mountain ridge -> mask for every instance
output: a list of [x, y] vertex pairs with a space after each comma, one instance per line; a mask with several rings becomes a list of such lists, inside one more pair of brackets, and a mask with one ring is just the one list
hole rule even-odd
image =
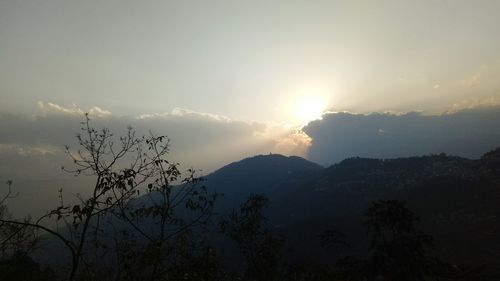
[[268, 155], [259, 155], [243, 159], [229, 164], [204, 177], [205, 183], [212, 191], [223, 194], [223, 198], [217, 203], [219, 209], [223, 209], [236, 206], [247, 198], [248, 194], [259, 193], [263, 193], [269, 195], [284, 192], [283, 188], [290, 183], [295, 186], [302, 183], [317, 173], [325, 169], [321, 166], [298, 156], [285, 156], [278, 154], [270, 154]]
[[[292, 173], [286, 173], [289, 163], [282, 167], [270, 169], [273, 159], [280, 159], [284, 163], [298, 159], [283, 156], [271, 155], [262, 155], [241, 160], [224, 167], [217, 174], [207, 176], [207, 186], [217, 191], [221, 191], [225, 194], [216, 204], [223, 214], [236, 207], [252, 193], [262, 193], [270, 199], [271, 205], [265, 212], [270, 224], [275, 226], [277, 231], [287, 234], [289, 245], [301, 245], [293, 252], [299, 257], [314, 258], [320, 256], [321, 248], [318, 235], [331, 228], [339, 229], [347, 235], [349, 244], [357, 246], [350, 249], [350, 253], [360, 253], [362, 246], [368, 242], [364, 240], [363, 215], [370, 203], [377, 200], [396, 200], [407, 201], [409, 205], [421, 219], [421, 223], [430, 234], [436, 238], [440, 255], [454, 262], [470, 264], [486, 264], [495, 268], [500, 268], [500, 263], [495, 253], [500, 253], [500, 231], [500, 208], [500, 149], [497, 148], [474, 160], [441, 153], [429, 155], [388, 159], [381, 159], [352, 157], [326, 168], [306, 164]], [[231, 175], [233, 171], [245, 176], [242, 177]], [[301, 163], [311, 163], [304, 159]], [[307, 167], [317, 167], [308, 170]]]

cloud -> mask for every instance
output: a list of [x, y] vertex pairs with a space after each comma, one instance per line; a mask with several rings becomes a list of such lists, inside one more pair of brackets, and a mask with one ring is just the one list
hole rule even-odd
[[470, 88], [479, 86], [481, 82], [481, 74], [475, 74], [473, 75], [460, 81], [460, 84], [466, 87], [470, 87]]
[[[241, 158], [267, 152], [301, 155], [306, 151], [307, 139], [293, 129], [281, 124], [273, 124], [233, 120], [228, 117], [219, 115], [178, 108], [166, 113], [143, 114], [136, 116], [117, 116], [105, 109], [94, 107], [85, 110], [74, 104], [67, 107], [48, 102], [38, 102], [40, 113], [32, 117], [9, 114], [0, 114], [0, 131], [6, 132], [0, 135], [0, 162], [13, 167], [9, 173], [0, 172], [0, 176], [9, 177], [31, 176], [25, 174], [21, 175], [18, 173], [8, 174], [18, 170], [22, 171], [23, 163], [30, 161], [29, 157], [49, 158], [55, 161], [61, 161], [64, 157], [62, 148], [67, 144], [72, 149], [77, 149], [78, 145], [74, 136], [79, 132], [84, 112], [88, 112], [92, 125], [97, 128], [107, 127], [117, 136], [125, 133], [128, 125], [132, 126], [139, 135], [148, 135], [150, 131], [158, 135], [167, 135], [171, 140], [171, 158], [176, 161], [208, 172]], [[48, 166], [61, 166], [59, 162]], [[44, 174], [48, 170], [39, 168]], [[17, 161], [9, 161], [13, 156]], [[15, 168], [13, 163], [20, 166]], [[38, 175], [42, 173], [32, 173]]]
[[324, 165], [332, 164], [349, 157], [359, 156], [363, 157], [386, 158], [409, 156], [424, 155], [443, 152], [464, 157], [476, 158], [500, 145], [500, 107], [475, 107], [471, 109], [463, 110], [432, 116], [419, 113], [393, 114], [389, 113], [355, 114], [342, 112], [325, 114], [322, 119], [310, 123], [302, 129], [311, 139], [311, 145], [307, 155], [309, 159]]
[[96, 106], [92, 107], [87, 110], [83, 110], [73, 103], [69, 107], [65, 107], [49, 102], [45, 103], [39, 100], [38, 105], [41, 110], [43, 115], [56, 115], [60, 114], [67, 115], [73, 115], [82, 116], [86, 112], [93, 116], [99, 117], [101, 118], [111, 116], [111, 112]]
[[0, 144], [0, 179], [4, 181], [8, 179], [13, 179], [17, 180], [22, 179], [41, 179], [60, 178], [66, 176], [68, 176], [61, 173], [61, 165], [69, 164], [68, 160], [63, 152], [62, 148], [35, 146], [28, 146], [12, 144]]
[[25, 156], [30, 156], [45, 155], [49, 154], [53, 155], [61, 151], [61, 148], [59, 148], [51, 146], [40, 146], [36, 147], [32, 146], [23, 146], [15, 144], [0, 144], [0, 154], [7, 152], [12, 152], [15, 154]]
[[147, 119], [164, 118], [164, 119], [180, 117], [194, 119], [200, 119], [211, 120], [215, 122], [230, 122], [232, 121], [229, 117], [221, 115], [199, 112], [188, 109], [176, 107], [169, 113], [161, 113], [145, 114], [141, 114], [136, 118], [141, 119]]
[[278, 139], [275, 146], [278, 151], [282, 150], [291, 152], [288, 154], [305, 156], [311, 144], [311, 138], [301, 130], [295, 130], [290, 133], [286, 134], [282, 137]]
[[469, 98], [453, 104], [451, 108], [446, 112], [449, 113], [455, 113], [463, 110], [470, 109], [486, 108], [493, 107], [500, 107], [500, 98], [496, 97], [488, 97], [484, 98]]
[[[92, 126], [96, 128], [107, 127], [117, 138], [126, 133], [127, 127], [132, 126], [138, 135], [148, 135], [150, 131], [157, 135], [167, 135], [171, 140], [170, 153], [168, 157], [170, 161], [181, 163], [181, 170], [189, 168], [202, 169], [201, 174], [205, 174], [231, 162], [257, 154], [278, 153], [289, 155], [304, 155], [308, 145], [308, 137], [299, 131], [283, 124], [278, 124], [238, 121], [224, 116], [179, 108], [166, 113], [142, 114], [135, 116], [117, 116], [102, 108], [94, 107], [85, 110], [74, 104], [66, 107], [51, 103], [39, 102], [40, 112], [34, 116], [0, 113], [0, 180], [13, 179], [16, 190], [22, 194], [10, 208], [21, 215], [39, 214], [47, 208], [57, 205], [57, 190], [62, 187], [70, 199], [77, 193], [85, 194], [90, 183], [88, 178], [74, 177], [62, 171], [61, 166], [72, 167], [72, 163], [64, 152], [64, 146], [68, 144], [71, 150], [79, 149], [75, 136], [79, 131], [85, 112], [89, 112]], [[33, 202], [32, 198], [45, 198], [43, 202]]]

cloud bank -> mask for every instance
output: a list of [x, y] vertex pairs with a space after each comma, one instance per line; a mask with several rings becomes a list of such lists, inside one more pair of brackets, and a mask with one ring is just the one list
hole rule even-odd
[[92, 126], [96, 128], [106, 127], [117, 137], [125, 134], [128, 126], [132, 126], [138, 135], [147, 135], [151, 132], [157, 135], [167, 135], [171, 141], [169, 161], [181, 163], [181, 170], [192, 168], [199, 170], [201, 175], [206, 174], [222, 166], [245, 157], [272, 152], [290, 155], [305, 155], [309, 139], [305, 134], [281, 124], [276, 124], [238, 121], [224, 116], [179, 108], [167, 113], [143, 114], [136, 116], [118, 116], [103, 108], [93, 107], [84, 110], [73, 104], [67, 107], [52, 103], [39, 102], [39, 113], [33, 116], [0, 113], [0, 181], [13, 180], [16, 191], [20, 192], [20, 197], [12, 201], [11, 210], [20, 215], [33, 214], [40, 214], [57, 204], [58, 189], [63, 188], [68, 199], [74, 198], [77, 193], [86, 194], [91, 179], [83, 177], [75, 178], [61, 170], [61, 166], [72, 167], [72, 163], [64, 152], [65, 144], [74, 150], [79, 148], [75, 138], [84, 120], [84, 112], [89, 112]]
[[422, 155], [444, 152], [450, 154], [472, 158], [476, 158], [500, 145], [500, 107], [485, 107], [455, 111], [440, 115], [426, 115], [418, 113], [395, 114], [391, 113], [355, 114], [343, 112], [324, 114], [322, 120], [313, 121], [302, 129], [312, 140], [308, 155], [308, 159], [324, 165], [336, 163], [346, 158], [358, 156], [362, 157], [387, 158]]
[[171, 140], [171, 150], [169, 160], [181, 163], [181, 169], [192, 168], [199, 169], [205, 174], [233, 161], [258, 154], [276, 153], [305, 156], [310, 160], [326, 166], [352, 156], [387, 158], [429, 154], [443, 152], [466, 157], [475, 158], [500, 145], [500, 107], [477, 108], [475, 101], [455, 105], [453, 109], [442, 115], [426, 115], [419, 113], [391, 113], [355, 114], [342, 112], [324, 114], [322, 120], [316, 120], [299, 130], [280, 124], [238, 121], [225, 116], [178, 108], [166, 113], [144, 114], [133, 116], [118, 116], [103, 108], [95, 107], [84, 110], [75, 105], [66, 107], [51, 103], [39, 103], [40, 112], [33, 116], [0, 113], [0, 180], [14, 179], [16, 190], [22, 194], [11, 209], [22, 214], [29, 212], [40, 213], [55, 204], [58, 188], [63, 188], [69, 196], [85, 192], [89, 179], [74, 178], [60, 170], [61, 165], [72, 166], [64, 151], [64, 146], [69, 145], [71, 149], [78, 149], [75, 136], [79, 131], [84, 112], [90, 112], [91, 124], [97, 128], [107, 127], [118, 137], [126, 132], [127, 126], [131, 125], [139, 135], [147, 135], [151, 131], [158, 135], [167, 135]]
[[[223, 165], [241, 158], [261, 153], [304, 154], [307, 147], [307, 137], [283, 125], [233, 120], [228, 117], [214, 114], [197, 112], [189, 109], [176, 108], [169, 113], [143, 114], [136, 116], [115, 116], [109, 111], [95, 106], [84, 111], [76, 105], [65, 107], [52, 103], [39, 102], [40, 113], [31, 117], [9, 114], [0, 114], [0, 130], [4, 133], [0, 134], [0, 177], [5, 178], [51, 178], [58, 173], [58, 168], [68, 162], [62, 150], [66, 144], [73, 148], [77, 148], [75, 136], [79, 131], [84, 112], [88, 112], [93, 126], [97, 128], [107, 127], [117, 136], [126, 132], [127, 126], [132, 126], [139, 135], [147, 135], [150, 131], [158, 135], [167, 135], [171, 140], [171, 159], [187, 166], [209, 172]], [[29, 175], [22, 167], [31, 167]]]

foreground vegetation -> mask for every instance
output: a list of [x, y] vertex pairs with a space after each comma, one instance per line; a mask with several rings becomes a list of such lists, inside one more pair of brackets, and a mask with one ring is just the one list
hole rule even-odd
[[[270, 201], [265, 195], [253, 194], [238, 207], [226, 214], [218, 215], [214, 211], [220, 196], [204, 185], [204, 181], [196, 176], [193, 169], [181, 174], [179, 164], [169, 162], [166, 158], [169, 147], [168, 137], [152, 135], [138, 137], [131, 127], [123, 137], [115, 138], [108, 129], [95, 130], [87, 116], [77, 137], [80, 147], [76, 150], [66, 147], [67, 154], [74, 162], [74, 168], [64, 168], [67, 172], [82, 176], [90, 176], [95, 179], [90, 196], [74, 204], [67, 203], [61, 190], [60, 204], [39, 219], [14, 219], [9, 213], [5, 203], [16, 198], [13, 182], [7, 181], [7, 192], [0, 202], [0, 280], [224, 280], [402, 280], [499, 280], [477, 266], [465, 266], [450, 262], [436, 254], [435, 249], [440, 247], [433, 238], [422, 230], [420, 220], [404, 201], [391, 199], [373, 200], [360, 217], [368, 243], [361, 253], [348, 253], [354, 246], [335, 223], [325, 220], [320, 223], [328, 230], [315, 233], [325, 252], [315, 260], [289, 255], [289, 248], [299, 248], [304, 246], [291, 243], [294, 233], [280, 231], [264, 215]], [[31, 257], [34, 250], [67, 257], [68, 263], [49, 266], [35, 262]], [[356, 175], [342, 167], [332, 168], [336, 181], [346, 177], [352, 183]], [[54, 243], [44, 248], [39, 248], [41, 238], [47, 238]], [[434, 171], [448, 171], [450, 167], [437, 167]], [[65, 225], [61, 228], [52, 228], [53, 222]], [[377, 173], [369, 175], [372, 181], [381, 174]], [[381, 170], [380, 163], [368, 162]], [[482, 172], [496, 174], [496, 169]], [[464, 171], [454, 172], [469, 176]], [[346, 165], [359, 163], [346, 161]]]

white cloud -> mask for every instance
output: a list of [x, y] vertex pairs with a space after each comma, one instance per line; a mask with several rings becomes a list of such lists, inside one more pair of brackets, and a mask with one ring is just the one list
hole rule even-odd
[[221, 115], [213, 114], [209, 113], [205, 113], [194, 111], [189, 109], [181, 108], [174, 108], [171, 113], [173, 116], [186, 117], [190, 117], [205, 118], [221, 122], [231, 122], [231, 118]]
[[161, 113], [146, 113], [138, 115], [137, 119], [147, 119], [162, 118], [166, 119], [171, 118], [181, 117], [185, 118], [202, 119], [210, 120], [218, 122], [231, 122], [232, 120], [226, 116], [209, 113], [200, 112], [188, 109], [176, 107], [171, 112]]
[[471, 76], [464, 79], [460, 81], [460, 84], [466, 87], [470, 87], [470, 88], [479, 86], [481, 83], [481, 74], [475, 74]]
[[496, 107], [500, 106], [500, 98], [496, 97], [488, 97], [484, 98], [469, 98], [453, 104], [450, 109], [445, 112], [449, 114], [458, 112], [462, 110], [471, 109], [481, 108]]
[[38, 106], [41, 110], [43, 116], [51, 115], [55, 115], [62, 114], [76, 116], [81, 116], [85, 113], [89, 113], [90, 116], [102, 118], [111, 116], [111, 112], [96, 106], [90, 108], [86, 110], [84, 110], [79, 107], [74, 103], [68, 107], [64, 107], [55, 103], [38, 101]]
[[49, 154], [54, 155], [57, 153], [62, 152], [62, 148], [54, 146], [48, 145], [38, 146], [34, 146], [15, 144], [4, 144], [0, 143], [0, 154], [11, 153], [24, 156], [29, 156], [44, 155]]
[[107, 110], [103, 109], [99, 107], [93, 106], [95, 107], [91, 107], [87, 112], [88, 112], [90, 116], [104, 117], [108, 117], [111, 116], [111, 112]]

